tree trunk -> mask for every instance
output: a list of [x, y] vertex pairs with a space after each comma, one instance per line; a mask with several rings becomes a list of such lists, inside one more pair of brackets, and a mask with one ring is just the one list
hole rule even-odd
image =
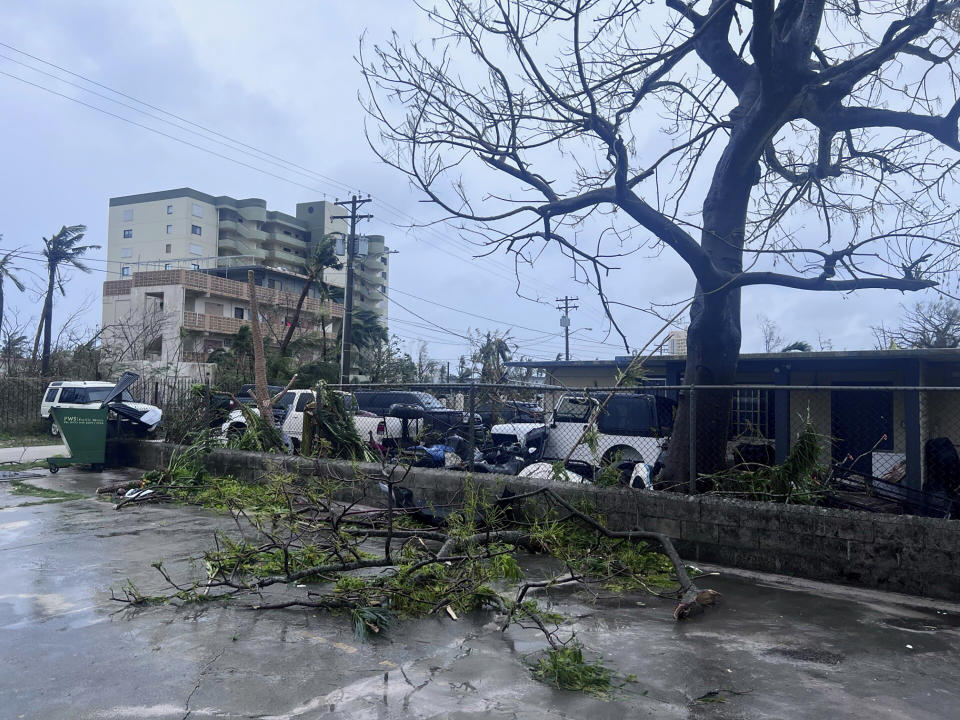
[[[687, 355], [684, 384], [695, 386], [693, 404], [687, 392], [681, 395], [674, 427], [670, 437], [665, 468], [660, 479], [667, 484], [686, 488], [691, 476], [691, 428], [695, 434], [695, 467], [697, 475], [714, 473], [724, 468], [732, 390], [709, 390], [710, 385], [731, 385], [735, 383], [737, 363], [740, 346], [740, 290], [706, 295], [698, 286], [697, 296], [691, 309], [691, 322], [687, 335]], [[693, 425], [690, 417], [691, 405], [695, 408]]]
[[[48, 285], [43, 310], [43, 316], [41, 322], [43, 333], [43, 348], [41, 364], [40, 376], [45, 378], [49, 370], [50, 356], [51, 349], [52, 302], [54, 290], [56, 271], [55, 267], [48, 268]], [[36, 357], [36, 341], [35, 343], [34, 357]], [[40, 328], [38, 328], [38, 337], [39, 333]]]
[[298, 324], [303, 304], [308, 294], [310, 287], [315, 279], [311, 275], [308, 279], [298, 299], [294, 315], [290, 324], [280, 345], [280, 356], [285, 355], [288, 346], [292, 339], [295, 330]]
[[[686, 487], [691, 477], [691, 428], [695, 434], [694, 470], [697, 476], [718, 472], [724, 469], [732, 390], [710, 390], [711, 385], [734, 385], [741, 342], [741, 294], [739, 289], [704, 288], [698, 282], [690, 314], [684, 384], [697, 387], [693, 394], [694, 418], [691, 424], [691, 399], [687, 393], [681, 393], [675, 424], [669, 443], [665, 468], [660, 478], [666, 485]], [[708, 252], [715, 267], [733, 274], [742, 272], [743, 243], [750, 192], [755, 180], [756, 159], [762, 146], [756, 140], [757, 128], [750, 129], [749, 125], [734, 132], [716, 168], [710, 189], [704, 201], [701, 246]]]
[[327, 362], [328, 356], [326, 324], [326, 315], [321, 314], [320, 318], [322, 341], [322, 358], [323, 362]]
[[3, 331], [4, 305], [3, 286], [3, 277], [4, 276], [0, 275], [0, 341], [2, 341]]
[[267, 385], [265, 355], [259, 315], [259, 308], [254, 279], [254, 271], [250, 270], [248, 274], [248, 288], [251, 311], [251, 331], [254, 360], [254, 395], [261, 418], [269, 425], [273, 425], [274, 421], [271, 401]]

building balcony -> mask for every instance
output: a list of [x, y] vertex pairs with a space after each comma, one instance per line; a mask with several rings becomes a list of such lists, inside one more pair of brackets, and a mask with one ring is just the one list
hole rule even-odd
[[103, 285], [103, 296], [121, 296], [130, 294], [132, 287], [132, 280], [113, 280], [109, 281], [105, 281]]
[[243, 325], [250, 325], [249, 321], [231, 317], [223, 317], [187, 311], [184, 311], [183, 327], [188, 330], [193, 330], [214, 333], [231, 335], [236, 334]]
[[[234, 335], [245, 325], [250, 326], [250, 320], [185, 311], [183, 317], [183, 329], [207, 334]], [[279, 317], [270, 319], [265, 318], [261, 323], [265, 344], [269, 344], [285, 334], [287, 326], [284, 318]], [[294, 339], [313, 333], [321, 333], [321, 327], [314, 322], [310, 322], [311, 317], [302, 315], [302, 321], [294, 331]], [[336, 325], [328, 331], [328, 335], [336, 336]]]
[[267, 233], [257, 229], [251, 225], [233, 220], [220, 219], [219, 224], [219, 234], [223, 236], [235, 235], [257, 243], [261, 242], [267, 237]]
[[301, 268], [305, 266], [306, 262], [306, 258], [277, 248], [269, 248], [265, 250], [265, 260], [271, 260], [284, 263]]
[[[182, 286], [187, 290], [211, 297], [220, 297], [249, 302], [248, 285], [244, 283], [199, 272], [179, 269], [135, 273], [132, 282], [133, 287]], [[256, 285], [257, 298], [260, 305], [293, 310], [296, 306], [299, 296], [294, 294]], [[303, 304], [303, 312], [310, 315], [336, 319], [343, 317], [343, 305], [307, 297]], [[107, 281], [113, 283], [129, 283], [132, 281]]]
[[298, 249], [305, 248], [307, 244], [305, 240], [296, 237], [292, 235], [287, 235], [281, 230], [268, 230], [264, 232], [264, 242], [269, 245], [280, 244], [297, 247]]
[[259, 260], [263, 260], [266, 256], [266, 252], [255, 243], [234, 237], [220, 237], [218, 241], [218, 251], [220, 255], [240, 255], [250, 257]]

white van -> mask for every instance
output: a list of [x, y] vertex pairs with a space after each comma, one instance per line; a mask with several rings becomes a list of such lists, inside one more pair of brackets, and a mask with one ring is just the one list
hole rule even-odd
[[[41, 402], [40, 412], [41, 418], [49, 423], [50, 433], [55, 436], [59, 435], [59, 430], [50, 411], [52, 407], [79, 408], [97, 409], [116, 385], [116, 383], [101, 381], [54, 381], [49, 384]], [[118, 400], [137, 410], [144, 411], [152, 410], [159, 414], [160, 410], [152, 405], [136, 402], [128, 390], [124, 390]]]

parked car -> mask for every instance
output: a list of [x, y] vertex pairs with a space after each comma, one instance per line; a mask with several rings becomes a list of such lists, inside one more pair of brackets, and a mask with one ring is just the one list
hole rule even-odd
[[359, 408], [382, 417], [397, 417], [410, 420], [421, 420], [425, 431], [435, 433], [443, 437], [453, 434], [468, 436], [471, 428], [477, 439], [482, 440], [485, 436], [485, 428], [479, 415], [475, 414], [470, 423], [469, 413], [447, 408], [434, 395], [424, 392], [383, 390], [355, 391]]
[[[59, 436], [60, 432], [50, 411], [54, 407], [95, 409], [100, 407], [115, 387], [116, 383], [97, 381], [53, 381], [48, 386], [41, 401], [40, 417], [49, 424], [51, 435]], [[118, 401], [138, 411], [155, 411], [157, 418], [162, 417], [162, 412], [153, 405], [137, 402], [128, 390], [123, 390]], [[149, 430], [154, 429], [159, 422], [150, 426]], [[120, 418], [126, 423], [128, 418]]]
[[[518, 443], [526, 455], [533, 449], [546, 460], [563, 460], [569, 457], [571, 461], [593, 468], [599, 468], [612, 463], [643, 464], [654, 466], [673, 427], [675, 400], [644, 393], [625, 393], [615, 394], [607, 400], [607, 394], [599, 393], [591, 395], [565, 395], [560, 398], [549, 422], [531, 423], [504, 423], [493, 426], [491, 432], [494, 442], [499, 445]], [[597, 408], [606, 400], [606, 405], [596, 419], [597, 439], [595, 450], [581, 440], [586, 425]]]
[[[275, 424], [290, 438], [294, 451], [298, 453], [303, 440], [303, 415], [308, 405], [316, 401], [315, 391], [308, 389], [288, 390], [274, 405]], [[343, 393], [343, 400], [352, 416], [355, 428], [362, 439], [382, 444], [389, 442], [399, 442], [404, 435], [404, 421], [399, 418], [382, 418], [372, 413], [360, 410], [354, 397], [347, 393]], [[222, 431], [225, 436], [234, 433], [242, 433], [246, 428], [246, 418], [241, 410], [237, 409], [231, 412], [227, 420], [222, 426]], [[414, 435], [419, 428], [416, 424], [409, 432]], [[257, 407], [252, 407], [253, 412], [258, 413]]]
[[543, 408], [538, 404], [533, 402], [514, 400], [502, 400], [482, 403], [476, 407], [475, 412], [480, 416], [481, 420], [486, 427], [503, 423], [522, 422], [543, 422], [545, 415]]

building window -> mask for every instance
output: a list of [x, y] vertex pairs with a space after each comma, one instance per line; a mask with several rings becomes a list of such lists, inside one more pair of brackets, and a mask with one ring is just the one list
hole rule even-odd
[[203, 218], [203, 209], [201, 205], [194, 203], [192, 204], [191, 213], [193, 217]]
[[169, 254], [172, 253], [172, 244], [168, 243], [166, 244], [165, 245], [165, 253]]
[[164, 268], [164, 270], [171, 270], [172, 268], [172, 264], [170, 263], [165, 263]]
[[203, 255], [203, 249], [200, 245], [194, 244], [190, 244], [189, 249], [190, 253], [196, 255]]
[[244, 308], [240, 307], [234, 307], [234, 317], [237, 319], [244, 319]]
[[134, 212], [133, 208], [123, 209], [123, 220], [127, 222], [134, 220]]
[[173, 213], [173, 205], [168, 204], [166, 207], [166, 214], [168, 215], [172, 215]]
[[273, 279], [268, 279], [267, 282], [267, 287], [270, 289], [275, 289], [276, 287], [276, 281]]
[[738, 389], [734, 394], [731, 411], [730, 437], [748, 437], [773, 438], [773, 401], [775, 397], [771, 391], [748, 389]]
[[380, 258], [380, 262], [384, 264], [387, 264], [388, 260], [386, 255], [381, 255]]
[[124, 258], [127, 258], [132, 257], [132, 248], [121, 248], [121, 251], [120, 256]]
[[200, 269], [200, 265], [196, 263], [191, 263], [191, 269], [197, 271], [201, 270]]
[[195, 225], [191, 225], [191, 234], [199, 236], [202, 235], [202, 230], [201, 226]]
[[166, 227], [166, 234], [172, 234], [173, 232], [173, 225], [171, 224], [167, 224]]
[[128, 239], [133, 237], [133, 230], [131, 229], [124, 229], [123, 232], [123, 238]]
[[121, 276], [126, 277], [130, 276], [131, 272], [131, 267], [129, 266], [122, 266], [121, 271]]

